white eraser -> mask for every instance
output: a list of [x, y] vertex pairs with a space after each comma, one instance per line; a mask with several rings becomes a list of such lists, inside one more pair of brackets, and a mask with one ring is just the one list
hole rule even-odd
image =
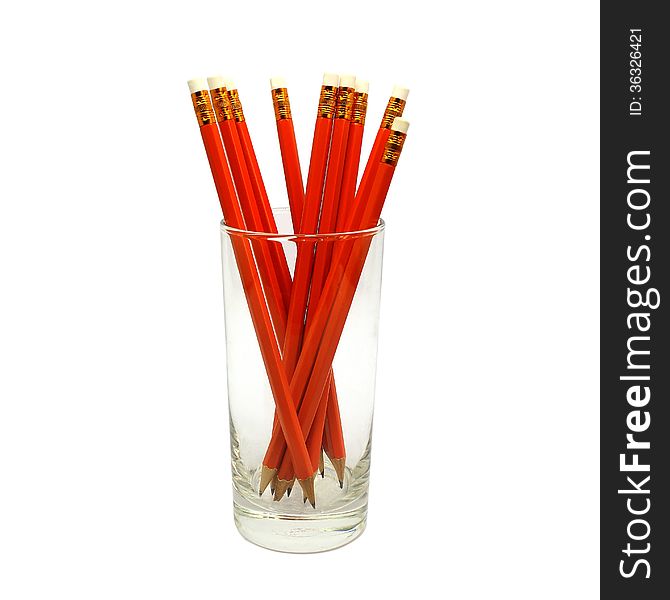
[[216, 76], [208, 77], [207, 80], [209, 89], [216, 89], [220, 88], [225, 87], [225, 80], [223, 76], [218, 75]]
[[348, 88], [354, 88], [356, 79], [355, 75], [347, 74], [339, 74], [339, 87]]
[[395, 98], [399, 98], [406, 101], [409, 93], [409, 88], [403, 87], [398, 85], [394, 85], [391, 96]]
[[369, 89], [369, 82], [366, 80], [356, 79], [355, 87], [355, 91], [359, 93], [368, 93]]
[[237, 88], [233, 80], [229, 77], [224, 77], [223, 79], [225, 86], [227, 90], [233, 90], [237, 89]]
[[322, 85], [325, 86], [332, 86], [337, 87], [339, 83], [339, 78], [338, 74], [334, 73], [324, 73]]
[[397, 131], [407, 134], [409, 127], [409, 121], [406, 120], [400, 117], [395, 117], [391, 127], [391, 131]]
[[187, 81], [189, 88], [191, 94], [198, 91], [208, 90], [207, 80], [204, 78], [196, 78]]
[[282, 77], [278, 76], [276, 77], [271, 77], [270, 80], [271, 89], [287, 88], [286, 80]]

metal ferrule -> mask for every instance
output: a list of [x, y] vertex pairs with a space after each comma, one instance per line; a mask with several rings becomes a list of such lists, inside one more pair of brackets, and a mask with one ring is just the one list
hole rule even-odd
[[210, 124], [216, 123], [216, 118], [208, 90], [200, 90], [202, 91], [197, 91], [191, 94], [193, 105], [198, 123], [200, 127]]
[[291, 111], [287, 89], [285, 88], [277, 88], [271, 90], [275, 115], [277, 121], [292, 118]]
[[391, 97], [388, 103], [381, 123], [380, 128], [390, 129], [394, 119], [402, 116], [406, 102], [405, 100], [399, 98]]
[[385, 146], [381, 162], [395, 167], [397, 164], [406, 138], [406, 134], [399, 131], [391, 131], [391, 132]]
[[245, 121], [244, 115], [241, 102], [239, 98], [238, 90], [236, 89], [226, 91], [232, 110], [234, 119], [237, 123]]
[[217, 122], [222, 122], [232, 120], [234, 117], [232, 107], [228, 98], [225, 87], [211, 89], [210, 92]]
[[365, 123], [368, 101], [368, 93], [356, 92], [354, 94], [355, 101], [354, 102], [353, 115], [352, 122], [360, 125], [364, 125]]
[[338, 87], [334, 86], [322, 86], [318, 105], [317, 118], [326, 118], [331, 119], [334, 117], [338, 90]]
[[338, 89], [335, 119], [343, 119], [352, 120], [353, 116], [355, 97], [355, 92], [354, 88], [346, 87], [339, 87]]

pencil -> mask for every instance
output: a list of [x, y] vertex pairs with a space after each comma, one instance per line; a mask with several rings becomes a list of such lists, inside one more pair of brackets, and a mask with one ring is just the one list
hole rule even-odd
[[[319, 233], [334, 233], [337, 224], [345, 165], [347, 160], [348, 138], [356, 100], [355, 91], [356, 78], [352, 75], [340, 75], [334, 124], [320, 219], [318, 227]], [[334, 242], [322, 242], [317, 246], [311, 282], [306, 322], [306, 327], [310, 325], [315, 308], [318, 303], [322, 288], [330, 267]], [[330, 375], [320, 401], [330, 414], [329, 426], [333, 428], [340, 426], [339, 404], [333, 377]], [[341, 430], [333, 429], [331, 433], [338, 449], [338, 460], [334, 462], [341, 487], [343, 482], [344, 452], [343, 434]], [[321, 427], [320, 431], [310, 431], [310, 437], [322, 439], [326, 413], [323, 419], [316, 420], [315, 427]]]
[[[274, 219], [251, 140], [238, 91], [232, 79], [212, 78], [212, 82], [219, 87], [211, 91], [216, 106], [220, 106], [220, 127], [225, 146], [234, 169], [235, 178], [244, 209], [253, 215], [251, 227], [258, 231], [277, 233], [276, 223]], [[270, 274], [265, 277], [270, 283], [265, 289], [268, 304], [283, 307], [283, 314], [277, 314], [274, 320], [276, 324], [275, 330], [280, 343], [284, 341], [286, 330], [286, 322], [292, 282], [286, 259], [280, 244], [270, 242], [266, 243], [256, 240], [256, 245], [260, 245], [261, 257], [269, 253], [275, 268], [269, 270], [278, 275], [281, 294], [277, 293], [277, 285]], [[274, 477], [275, 471], [262, 466], [259, 489], [259, 494], [262, 494]], [[268, 270], [267, 261], [263, 260], [258, 266], [262, 276]], [[281, 431], [276, 413], [272, 430]], [[279, 303], [280, 298], [284, 303]]]
[[[299, 234], [313, 234], [317, 233], [323, 191], [331, 139], [338, 87], [339, 76], [328, 73], [323, 76], [313, 140], [304, 206]], [[298, 246], [295, 269], [287, 322], [287, 331], [283, 347], [284, 359], [288, 373], [292, 373], [298, 358], [304, 327], [305, 311], [309, 290], [314, 258], [314, 245], [305, 243]]]
[[278, 138], [286, 186], [294, 232], [299, 232], [304, 202], [304, 189], [298, 151], [288, 92], [285, 80], [280, 77], [273, 77], [270, 81], [273, 103], [275, 114]]
[[[346, 155], [348, 134], [353, 114], [355, 76], [341, 75], [339, 84], [332, 138], [320, 218], [317, 232], [326, 234], [335, 232], [342, 180]], [[309, 306], [303, 307], [303, 311], [307, 308], [307, 327], [310, 321], [330, 266], [330, 260], [332, 253], [332, 243], [325, 242], [317, 245], [311, 283], [309, 301]]]
[[355, 88], [353, 113], [348, 133], [346, 155], [342, 179], [336, 229], [338, 231], [343, 231], [348, 220], [353, 206], [356, 189], [365, 121], [367, 111], [369, 83], [363, 80], [356, 79]]
[[[299, 233], [304, 234], [315, 234], [317, 229], [330, 143], [339, 76], [327, 72], [324, 76], [319, 98], [304, 204]], [[299, 355], [304, 327], [304, 309], [308, 296], [314, 256], [314, 243], [299, 243], [297, 250], [297, 255], [287, 321], [287, 329], [283, 347], [283, 361], [288, 377], [292, 374]], [[275, 428], [262, 463], [262, 484], [272, 480], [281, 461], [286, 447], [280, 431]]]
[[327, 405], [326, 420], [324, 426], [324, 433], [326, 438], [327, 454], [329, 459], [335, 470], [341, 488], [343, 487], [344, 479], [344, 473], [346, 458], [346, 450], [345, 445], [337, 392], [334, 377], [329, 377], [327, 387], [329, 394], [329, 399]]
[[358, 188], [348, 219], [343, 228], [347, 231], [355, 230], [355, 224], [360, 222], [365, 205], [359, 200], [369, 197], [372, 185], [387, 141], [395, 118], [402, 116], [410, 89], [395, 85], [393, 89], [385, 110]]
[[[297, 147], [287, 87], [284, 79], [280, 77], [273, 77], [270, 81], [279, 142], [294, 231], [299, 230], [304, 202], [304, 191]], [[338, 456], [344, 457], [344, 447], [339, 410], [334, 381], [332, 375], [329, 380], [330, 388], [324, 395], [323, 401], [330, 415], [329, 426], [339, 428], [332, 434], [338, 441], [336, 447], [340, 450]], [[311, 457], [315, 450], [314, 441], [319, 433], [313, 430], [307, 443]], [[274, 497], [280, 500], [286, 481], [282, 483], [272, 491]], [[323, 454], [319, 448], [315, 448], [319, 455], [319, 471], [324, 477]], [[352, 184], [352, 203], [356, 185], [355, 176]], [[291, 496], [292, 482], [286, 489], [287, 495]], [[355, 161], [360, 158], [360, 144]], [[266, 478], [271, 474], [266, 469]], [[317, 413], [317, 423], [321, 422]], [[355, 86], [358, 90], [358, 81]]]
[[[310, 503], [314, 504], [313, 467], [299, 424], [288, 381], [281, 361], [281, 357], [272, 326], [270, 315], [263, 296], [262, 286], [256, 269], [250, 246], [244, 239], [233, 236], [230, 237], [254, 327], [284, 436], [291, 456], [296, 462], [299, 482]], [[219, 199], [226, 223], [234, 228], [245, 229], [245, 222], [238, 201], [219, 132], [206, 80], [192, 80], [188, 82], [194, 108]]]
[[[335, 229], [342, 176], [345, 158], [348, 130], [353, 115], [355, 76], [351, 75], [340, 75], [335, 104], [334, 120], [320, 213], [317, 228], [317, 233], [332, 233]], [[312, 259], [313, 266], [307, 294], [301, 295], [299, 299], [292, 294], [290, 311], [294, 314], [307, 314], [306, 323], [310, 324], [311, 312], [308, 307], [314, 306], [318, 301], [321, 289], [329, 268], [332, 244], [328, 242], [318, 242]], [[321, 402], [323, 406], [322, 417], [315, 424], [321, 427], [321, 431], [314, 432], [311, 437], [313, 448], [318, 437], [319, 450], [322, 438], [326, 407], [328, 402], [329, 389], [325, 388], [322, 393]], [[287, 469], [278, 476], [278, 484], [275, 494], [275, 500], [280, 499], [284, 490], [289, 488], [294, 474]], [[296, 265], [296, 274], [294, 285], [298, 282], [298, 268]], [[316, 455], [314, 450], [310, 453], [314, 460]]]
[[[278, 231], [253, 145], [237, 88], [231, 79], [225, 79], [226, 94], [230, 102], [237, 131], [250, 178], [251, 185], [254, 192], [260, 218], [261, 227], [260, 231], [268, 233], [277, 233]], [[285, 304], [288, 308], [291, 292], [291, 277], [287, 261], [280, 243], [269, 243], [271, 256], [277, 273]]]
[[[216, 76], [207, 78], [216, 119], [229, 163], [243, 216], [248, 229], [256, 231], [265, 231], [259, 208], [252, 185], [241, 143], [235, 123], [232, 106], [227, 95], [223, 77]], [[272, 250], [277, 250], [276, 245], [255, 239], [252, 244], [265, 294], [278, 340], [283, 340], [285, 335], [287, 307], [277, 275], [277, 270], [271, 256]]]
[[[291, 381], [291, 392], [294, 398], [300, 398], [298, 417], [303, 432], [309, 432], [319, 407], [319, 402], [360, 277], [371, 241], [370, 236], [363, 236], [344, 246], [342, 252], [334, 259], [332, 268], [323, 290], [313, 322], [306, 332], [300, 357]], [[397, 117], [393, 123], [367, 199], [359, 226], [363, 229], [373, 227], [377, 224], [405, 139], [409, 123]], [[290, 453], [285, 455], [277, 473], [279, 478], [285, 478], [292, 468], [292, 460]]]

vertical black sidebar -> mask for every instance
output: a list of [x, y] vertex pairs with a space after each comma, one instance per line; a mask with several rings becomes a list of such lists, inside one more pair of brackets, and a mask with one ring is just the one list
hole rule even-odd
[[601, 374], [601, 598], [640, 600], [670, 598], [670, 562], [668, 520], [670, 509], [670, 397], [668, 381], [670, 374], [668, 311], [670, 304], [670, 222], [668, 218], [670, 165], [670, 132], [667, 115], [670, 110], [670, 59], [668, 26], [661, 9], [666, 7], [662, 2], [613, 2], [601, 2]]

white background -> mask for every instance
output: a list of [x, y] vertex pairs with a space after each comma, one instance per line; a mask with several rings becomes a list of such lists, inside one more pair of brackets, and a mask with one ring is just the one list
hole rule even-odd
[[[62, 2], [6, 4], [1, 14], [0, 352], [0, 595], [3, 599], [258, 598], [304, 594], [320, 598], [409, 597], [548, 599], [595, 598], [598, 590], [598, 8], [596, 2], [360, 2], [333, 4], [310, 2]], [[245, 543], [232, 521], [217, 202], [186, 87], [186, 78], [222, 73], [236, 77], [273, 205], [286, 204], [267, 77], [282, 73], [289, 82], [302, 159], [307, 160], [321, 75], [324, 69], [353, 72], [371, 80], [367, 149], [393, 82], [412, 88], [405, 115], [413, 123], [384, 214], [387, 230], [369, 528], [359, 541], [332, 553], [302, 556], [276, 554]]]

